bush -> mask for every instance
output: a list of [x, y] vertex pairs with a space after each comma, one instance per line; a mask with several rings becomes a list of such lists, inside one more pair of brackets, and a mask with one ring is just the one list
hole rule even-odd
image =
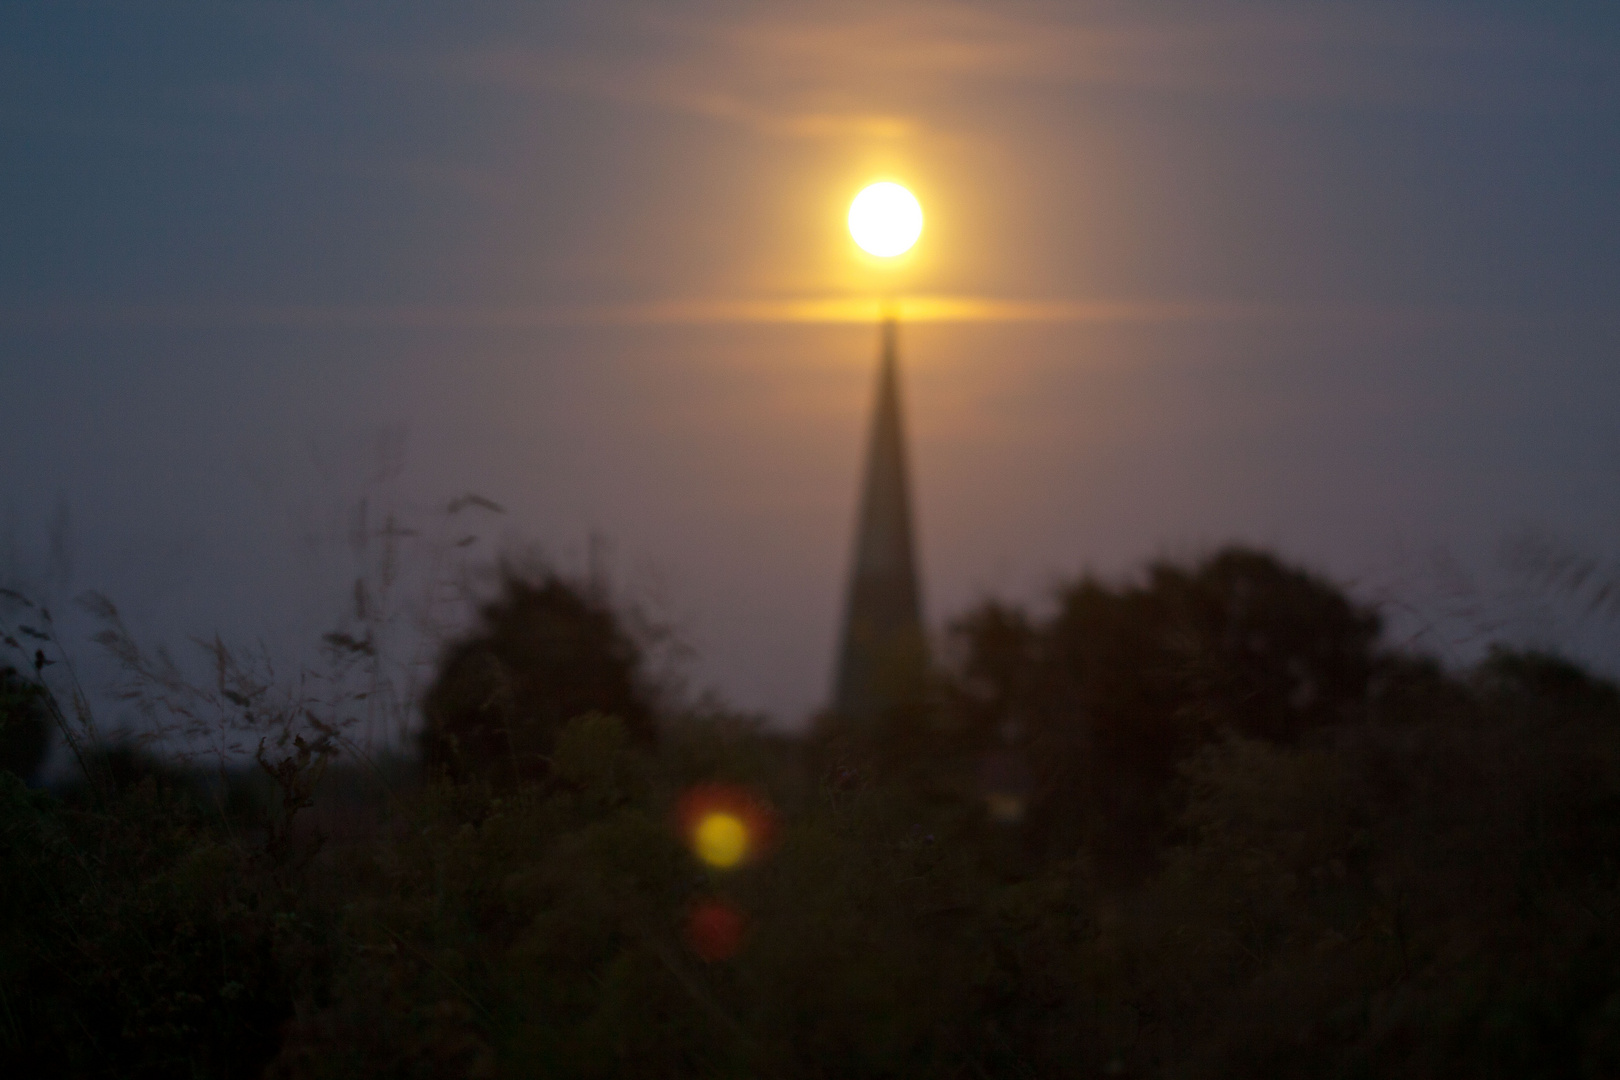
[[70, 807], [43, 793], [27, 791], [14, 777], [0, 775], [0, 988], [5, 1004], [0, 1036], [5, 1058], [28, 1076], [256, 1076], [276, 1051], [300, 975], [295, 966], [302, 930], [292, 897], [270, 886], [248, 851], [204, 826], [149, 780], [97, 809]]
[[1182, 761], [1227, 732], [1289, 745], [1362, 714], [1378, 663], [1378, 619], [1321, 578], [1263, 553], [1233, 546], [1187, 568], [1166, 562], [1151, 564], [1143, 581], [1112, 587], [1088, 576], [1057, 590], [1057, 611], [1044, 621], [996, 602], [985, 603], [952, 625], [958, 663], [953, 700], [968, 753], [1009, 747], [1026, 756], [1033, 771], [1029, 822], [1041, 848], [1062, 858], [1086, 846], [1104, 869], [1132, 876], [1146, 872], [1174, 817], [1174, 787]]
[[[716, 710], [634, 721], [595, 710], [527, 729], [542, 769], [453, 768], [415, 788], [348, 782], [346, 799], [373, 792], [366, 817], [343, 822], [317, 778], [333, 747], [290, 734], [285, 756], [260, 762], [282, 794], [281, 809], [207, 814], [185, 769], [86, 755], [106, 781], [62, 802], [0, 776], [0, 1057], [32, 1076], [436, 1077], [1488, 1076], [1620, 1076], [1620, 690], [1557, 656], [1499, 650], [1471, 673], [1375, 648], [1369, 617], [1310, 575], [1232, 553], [1188, 569], [1159, 566], [1138, 586], [1073, 585], [1051, 619], [989, 604], [974, 615], [949, 705], [926, 716], [912, 769], [829, 768], [821, 747]], [[773, 841], [728, 870], [699, 861], [681, 824], [694, 789], [725, 798]], [[1014, 746], [1033, 757], [1039, 812], [1021, 822], [996, 817], [972, 781], [975, 756]], [[504, 600], [446, 663], [486, 649], [522, 664], [526, 618], [503, 638]], [[1152, 824], [1107, 818], [1149, 776]], [[313, 798], [315, 818], [345, 827], [323, 848], [297, 809]], [[1119, 873], [1115, 846], [1130, 836], [1142, 845], [1132, 873]], [[613, 629], [565, 596], [544, 602]], [[573, 701], [553, 686], [534, 700]], [[1248, 700], [1268, 719], [1244, 720]]]
[[1114, 961], [1136, 973], [1124, 990], [1154, 1016], [1159, 1050], [1199, 1075], [1556, 1076], [1608, 1076], [1620, 1068], [1620, 770], [1620, 730], [1612, 714], [1587, 708], [1611, 700], [1612, 687], [1548, 656], [1497, 652], [1478, 673], [1472, 711], [1398, 727], [1358, 724], [1323, 746], [1299, 749], [1234, 736], [1201, 752], [1187, 767], [1186, 842], [1169, 850], [1163, 869], [1135, 892]]
[[429, 775], [462, 778], [478, 775], [502, 784], [545, 776], [548, 758], [559, 732], [570, 719], [594, 710], [619, 717], [632, 737], [645, 742], [654, 738], [653, 708], [641, 675], [642, 652], [619, 616], [603, 598], [550, 572], [532, 581], [506, 570], [500, 597], [482, 608], [476, 630], [450, 646], [425, 697], [421, 753]]

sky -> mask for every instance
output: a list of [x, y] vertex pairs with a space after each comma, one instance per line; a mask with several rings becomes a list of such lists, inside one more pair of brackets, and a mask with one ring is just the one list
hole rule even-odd
[[[88, 679], [105, 679], [72, 596], [100, 590], [152, 645], [217, 633], [296, 658], [343, 614], [355, 574], [376, 572], [378, 550], [353, 543], [358, 512], [415, 530], [401, 556], [421, 604], [434, 581], [501, 553], [538, 553], [572, 574], [605, 567], [622, 596], [674, 630], [687, 684], [791, 726], [827, 700], [883, 302], [898, 304], [926, 617], [935, 630], [984, 596], [1041, 604], [1055, 583], [1087, 570], [1120, 578], [1155, 557], [1190, 558], [1228, 541], [1263, 545], [1326, 574], [1387, 614], [1393, 639], [1463, 662], [1491, 636], [1566, 650], [1614, 672], [1620, 633], [1537, 576], [1550, 557], [1620, 565], [1620, 8], [1598, 3], [1020, 3], [278, 3], [0, 3], [0, 579], [52, 603]], [[928, 215], [922, 241], [893, 268], [861, 256], [842, 226], [849, 198], [876, 178], [906, 182]], [[472, 492], [504, 511], [446, 509]]]

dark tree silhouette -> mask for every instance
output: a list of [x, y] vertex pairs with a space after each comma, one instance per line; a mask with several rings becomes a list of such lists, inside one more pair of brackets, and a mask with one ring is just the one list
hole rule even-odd
[[1620, 717], [1620, 687], [1557, 655], [1537, 650], [1516, 650], [1495, 645], [1475, 674], [1475, 681], [1500, 704], [1519, 709], [1531, 708], [1540, 711], [1553, 711], [1562, 716], [1599, 716], [1610, 719]]
[[555, 738], [570, 718], [594, 711], [619, 717], [633, 737], [648, 742], [654, 738], [654, 711], [641, 674], [642, 650], [608, 602], [592, 588], [579, 586], [551, 572], [530, 580], [507, 571], [499, 598], [483, 607], [474, 632], [450, 646], [424, 702], [425, 727], [421, 739], [423, 761], [430, 774], [464, 778], [477, 774], [501, 783], [544, 775]]
[[1190, 568], [1163, 561], [1152, 565], [1141, 583], [1115, 587], [1088, 576], [1058, 589], [1058, 611], [1044, 623], [1002, 603], [985, 603], [952, 626], [960, 655], [957, 703], [972, 753], [1012, 745], [1026, 753], [1034, 774], [1030, 822], [1044, 843], [1064, 848], [1090, 841], [1121, 856], [1153, 849], [1167, 820], [1166, 791], [1189, 754], [1226, 731], [1288, 745], [1315, 728], [1349, 719], [1364, 705], [1377, 660], [1378, 617], [1354, 604], [1332, 584], [1261, 551], [1229, 546]]

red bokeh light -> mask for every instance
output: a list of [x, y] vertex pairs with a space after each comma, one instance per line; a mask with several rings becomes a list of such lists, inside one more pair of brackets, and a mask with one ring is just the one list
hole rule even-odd
[[711, 898], [699, 902], [690, 910], [685, 929], [688, 944], [701, 959], [712, 963], [730, 958], [739, 950], [746, 930], [746, 921], [741, 912], [723, 900]]

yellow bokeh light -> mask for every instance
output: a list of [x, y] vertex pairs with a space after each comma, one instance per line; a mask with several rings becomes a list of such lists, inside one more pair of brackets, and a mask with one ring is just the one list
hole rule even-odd
[[848, 228], [857, 245], [870, 254], [884, 258], [897, 256], [909, 250], [917, 241], [923, 226], [923, 212], [917, 200], [905, 187], [892, 182], [879, 182], [866, 187], [853, 199], [848, 216]]
[[733, 814], [717, 811], [706, 815], [698, 824], [693, 835], [693, 842], [696, 853], [703, 861], [718, 868], [729, 868], [739, 863], [747, 852], [749, 838], [747, 827], [741, 819]]

